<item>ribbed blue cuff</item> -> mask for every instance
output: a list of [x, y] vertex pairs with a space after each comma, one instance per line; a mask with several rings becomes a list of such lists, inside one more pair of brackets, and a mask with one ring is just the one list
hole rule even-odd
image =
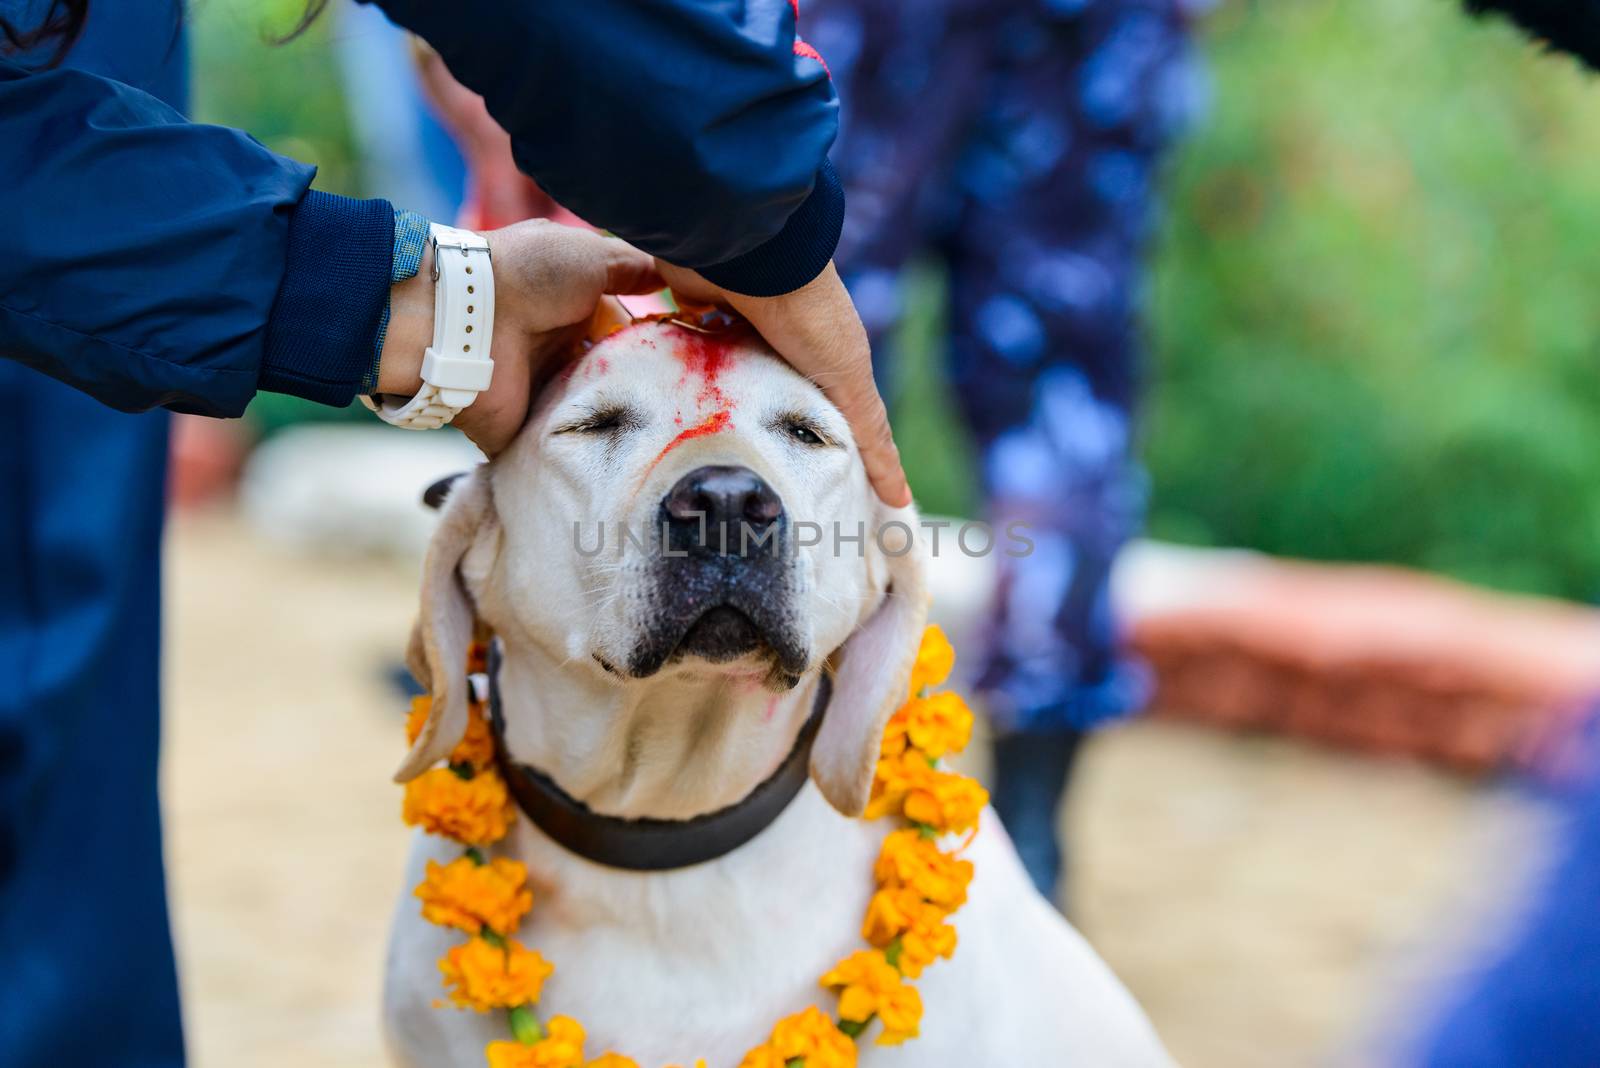
[[289, 394], [332, 406], [347, 406], [354, 398], [371, 364], [374, 341], [388, 301], [394, 249], [395, 220], [393, 207], [385, 200], [358, 200], [310, 190], [295, 208], [289, 223], [287, 264], [267, 326], [266, 351], [258, 382], [259, 390]]
[[736, 293], [752, 296], [776, 296], [791, 292], [807, 284], [824, 270], [837, 247], [844, 219], [845, 199], [842, 185], [830, 161], [825, 159], [809, 196], [791, 216], [777, 235], [749, 252], [722, 263], [699, 268], [699, 273], [714, 284]]
[[[392, 268], [390, 278], [391, 286], [417, 276], [431, 233], [430, 222], [415, 211], [396, 209], [394, 213], [394, 234]], [[360, 392], [370, 394], [376, 391], [383, 346], [392, 311], [392, 300], [387, 298], [373, 345], [370, 366], [361, 384]]]

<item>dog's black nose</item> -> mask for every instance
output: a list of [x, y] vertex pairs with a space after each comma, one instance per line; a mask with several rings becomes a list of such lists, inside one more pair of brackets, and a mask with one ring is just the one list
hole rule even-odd
[[722, 553], [739, 552], [739, 545], [748, 544], [749, 535], [761, 536], [783, 519], [784, 511], [781, 500], [772, 488], [748, 468], [733, 466], [703, 466], [688, 473], [676, 483], [664, 498], [662, 506], [670, 530], [672, 547], [714, 547]]

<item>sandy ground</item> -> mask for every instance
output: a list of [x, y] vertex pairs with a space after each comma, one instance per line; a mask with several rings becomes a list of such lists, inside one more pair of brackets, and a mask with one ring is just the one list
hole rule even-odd
[[[358, 1068], [385, 1063], [377, 1020], [385, 932], [396, 898], [406, 838], [389, 774], [401, 755], [401, 703], [384, 674], [403, 646], [415, 599], [415, 565], [371, 560], [297, 560], [260, 543], [227, 514], [180, 518], [169, 543], [168, 749], [164, 775], [174, 907], [194, 1062], [202, 1068]], [[1377, 1021], [1393, 1021], [1439, 955], [1430, 947], [1490, 899], [1483, 872], [1504, 869], [1504, 843], [1526, 839], [1539, 817], [1529, 804], [1415, 766], [1373, 763], [1273, 739], [1232, 737], [1148, 720], [1101, 736], [1086, 754], [1065, 825], [1074, 844], [1073, 917], [1147, 1008], [1179, 1061], [1194, 1068], [1262, 1068], [1351, 1062]]]

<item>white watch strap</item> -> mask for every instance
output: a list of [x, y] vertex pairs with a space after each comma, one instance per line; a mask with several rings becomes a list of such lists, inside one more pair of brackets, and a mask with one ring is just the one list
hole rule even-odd
[[494, 313], [494, 281], [489, 246], [481, 234], [433, 223], [431, 233], [434, 256], [435, 305], [433, 343], [425, 350], [421, 373], [423, 387], [410, 399], [382, 395], [362, 398], [365, 404], [387, 422], [407, 429], [435, 429], [448, 423], [489, 386], [494, 368], [490, 354]]

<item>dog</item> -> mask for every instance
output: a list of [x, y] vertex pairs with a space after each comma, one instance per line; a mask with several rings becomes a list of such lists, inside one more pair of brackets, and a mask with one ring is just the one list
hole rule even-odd
[[[650, 1066], [694, 1063], [731, 1068], [784, 1016], [814, 1004], [832, 1014], [834, 998], [817, 981], [836, 961], [865, 946], [860, 931], [878, 848], [894, 820], [862, 821], [885, 721], [904, 699], [927, 608], [915, 510], [886, 508], [870, 489], [847, 423], [820, 390], [745, 331], [706, 332], [692, 321], [641, 321], [600, 341], [541, 395], [513, 446], [451, 487], [424, 564], [421, 605], [408, 660], [433, 697], [430, 716], [396, 776], [404, 782], [446, 757], [467, 724], [467, 651], [476, 627], [488, 627], [500, 643], [496, 683], [505, 759], [541, 772], [586, 811], [623, 820], [689, 821], [739, 805], [793, 756], [801, 734], [814, 728], [807, 780], [764, 830], [724, 855], [667, 871], [624, 870], [580, 857], [523, 817], [496, 850], [526, 864], [535, 902], [517, 937], [556, 965], [537, 1010], [576, 1016], [588, 1031], [590, 1056], [613, 1049]], [[858, 1041], [865, 1068], [1034, 1064], [1107, 1068], [1164, 1068], [1172, 1063], [1140, 1008], [1090, 947], [1033, 888], [992, 810], [963, 854], [977, 868], [966, 905], [954, 916], [960, 947], [916, 980], [925, 1008], [919, 1037], [901, 1046], [874, 1045], [872, 1027]], [[418, 833], [393, 926], [386, 975], [384, 1024], [394, 1060], [407, 1068], [479, 1068], [486, 1042], [508, 1037], [504, 1016], [442, 1009], [438, 960], [461, 936], [423, 921], [411, 893], [429, 860], [448, 863], [460, 846]], [[732, 530], [760, 544], [728, 547]]]

